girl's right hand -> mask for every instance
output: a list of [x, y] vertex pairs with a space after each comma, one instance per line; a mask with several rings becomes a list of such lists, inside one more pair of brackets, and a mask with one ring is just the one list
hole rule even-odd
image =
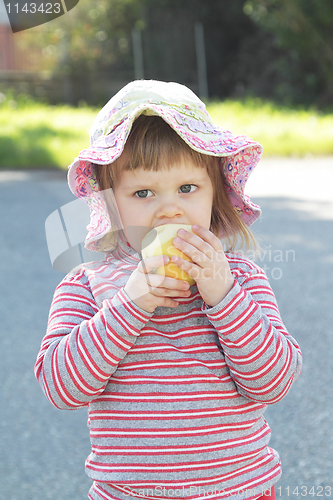
[[136, 269], [131, 275], [124, 289], [131, 300], [139, 307], [147, 312], [152, 313], [156, 307], [176, 307], [180, 304], [170, 297], [188, 297], [192, 294], [189, 289], [190, 285], [186, 282], [181, 280], [151, 273], [152, 270], [160, 266], [167, 264], [170, 260], [168, 256], [159, 256], [149, 257], [141, 261]]

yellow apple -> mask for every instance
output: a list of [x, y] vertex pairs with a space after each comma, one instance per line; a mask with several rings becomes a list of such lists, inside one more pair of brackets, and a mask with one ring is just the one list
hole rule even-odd
[[[142, 257], [144, 258], [161, 255], [166, 255], [171, 258], [174, 255], [178, 256], [185, 260], [192, 262], [190, 258], [178, 249], [173, 246], [172, 241], [177, 235], [177, 231], [182, 228], [192, 233], [191, 225], [179, 224], [164, 224], [153, 229], [143, 238], [142, 245]], [[157, 274], [163, 275], [186, 281], [192, 286], [196, 281], [192, 278], [184, 271], [175, 264], [170, 261], [167, 265], [158, 267], [154, 272]]]

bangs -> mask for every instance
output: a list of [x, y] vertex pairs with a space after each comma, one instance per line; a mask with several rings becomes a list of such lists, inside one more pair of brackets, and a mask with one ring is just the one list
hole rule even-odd
[[186, 163], [184, 160], [190, 160], [195, 166], [202, 167], [206, 166], [211, 161], [211, 157], [195, 151], [189, 146], [184, 141], [162, 118], [157, 116], [152, 116], [140, 115], [134, 122], [129, 136], [127, 140], [121, 157], [115, 161], [121, 163], [121, 168], [127, 170], [134, 170], [138, 168], [157, 171], [162, 168], [169, 169], [179, 162]]

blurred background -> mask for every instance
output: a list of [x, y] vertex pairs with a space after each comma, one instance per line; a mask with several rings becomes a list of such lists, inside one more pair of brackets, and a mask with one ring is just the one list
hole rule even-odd
[[[156, 79], [181, 82], [207, 97], [222, 99], [248, 96], [272, 99], [279, 104], [316, 106], [322, 109], [333, 106], [333, 6], [331, 0], [246, 0], [123, 0], [80, 0], [79, 4], [68, 14], [41, 26], [12, 36], [8, 25], [2, 22], [0, 67], [2, 72], [1, 85], [3, 89], [10, 87], [18, 91], [45, 98], [52, 102], [83, 103], [100, 105], [127, 82], [136, 78]], [[200, 88], [198, 69], [207, 74], [207, 88]], [[198, 54], [205, 54], [205, 61], [198, 62]]]
[[86, 497], [91, 483], [84, 473], [84, 462], [89, 450], [86, 409], [65, 413], [52, 407], [34, 379], [33, 367], [46, 326], [53, 291], [64, 275], [52, 269], [45, 236], [45, 222], [49, 215], [74, 199], [66, 183], [66, 170], [78, 152], [89, 145], [89, 129], [98, 111], [120, 88], [133, 79], [154, 79], [184, 83], [203, 99], [215, 123], [236, 133], [249, 135], [264, 145], [264, 156], [248, 184], [248, 194], [263, 208], [263, 215], [253, 228], [263, 250], [258, 262], [265, 270], [275, 293], [287, 328], [300, 344], [304, 357], [303, 373], [288, 395], [278, 404], [267, 408], [267, 418], [273, 432], [271, 444], [282, 458], [283, 475], [278, 484], [277, 499], [333, 497], [332, 369], [333, 335], [332, 283], [333, 262], [333, 0], [98, 0], [83, 0], [67, 14], [43, 25], [13, 34], [10, 27], [4, 3], [0, 0], [0, 374], [1, 380], [0, 497], [9, 500], [78, 500]]
[[205, 101], [215, 122], [235, 132], [253, 136], [264, 145], [265, 155], [333, 155], [333, 4], [330, 0], [208, 0], [100, 0], [80, 0], [79, 4], [68, 13], [46, 24], [12, 34], [4, 5], [0, 1], [0, 165], [9, 168], [42, 168], [46, 167], [65, 168], [76, 152], [88, 146], [87, 133], [98, 108], [129, 81], [141, 78], [174, 81], [187, 85]]

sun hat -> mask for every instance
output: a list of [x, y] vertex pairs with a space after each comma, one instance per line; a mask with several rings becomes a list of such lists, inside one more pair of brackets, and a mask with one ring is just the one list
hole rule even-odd
[[185, 86], [174, 82], [164, 82], [152, 80], [137, 80], [128, 84], [109, 100], [96, 117], [90, 131], [90, 147], [82, 151], [69, 167], [68, 181], [71, 191], [88, 204], [90, 211], [90, 223], [87, 227], [88, 233], [85, 242], [85, 247], [90, 250], [105, 252], [111, 250], [115, 238], [111, 237], [113, 230], [105, 201], [99, 187], [94, 172], [98, 165], [108, 165], [115, 161], [121, 154], [135, 119], [141, 114], [159, 116], [167, 122], [191, 148], [201, 153], [221, 157], [220, 166], [225, 176], [227, 193], [233, 205], [244, 222], [249, 226], [258, 218], [261, 212], [260, 207], [252, 202], [248, 196], [244, 194], [244, 189], [249, 176], [261, 158], [263, 147], [258, 143], [242, 134], [238, 136], [213, 124], [204, 104], [192, 91]]

